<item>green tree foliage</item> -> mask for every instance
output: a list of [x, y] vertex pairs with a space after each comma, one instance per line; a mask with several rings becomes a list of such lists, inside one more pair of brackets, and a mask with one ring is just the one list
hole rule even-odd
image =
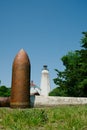
[[60, 96], [73, 96], [78, 97], [76, 96], [81, 97], [87, 97], [87, 32], [83, 32], [83, 38], [81, 40], [81, 45], [82, 49], [81, 50], [77, 50], [73, 52], [68, 52], [68, 54], [64, 56], [63, 56], [61, 60], [62, 60], [63, 64], [65, 67], [64, 71], [60, 71], [57, 69], [55, 69], [55, 70], [57, 74], [57, 76], [54, 80], [54, 82], [58, 87], [52, 91], [49, 95]]
[[0, 79], [0, 83], [1, 85], [1, 81]]
[[0, 97], [9, 97], [10, 95], [11, 89], [6, 87], [7, 86], [0, 86]]
[[62, 87], [58, 87], [54, 89], [49, 93], [49, 96], [67, 96], [67, 94], [65, 90], [63, 89], [60, 88]]

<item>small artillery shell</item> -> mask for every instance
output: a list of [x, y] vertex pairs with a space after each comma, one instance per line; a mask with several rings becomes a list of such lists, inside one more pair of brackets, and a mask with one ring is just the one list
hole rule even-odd
[[18, 54], [16, 56], [13, 63], [12, 70], [12, 78], [11, 93], [11, 97], [10, 104], [11, 108], [28, 108], [30, 105], [30, 62], [27, 54], [23, 49], [21, 50], [20, 50]]

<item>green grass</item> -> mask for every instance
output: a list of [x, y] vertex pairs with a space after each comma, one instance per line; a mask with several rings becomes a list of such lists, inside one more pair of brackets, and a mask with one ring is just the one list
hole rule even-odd
[[40, 108], [22, 109], [16, 109], [4, 108], [0, 108], [0, 130], [87, 130], [87, 105], [82, 105], [84, 106], [62, 106], [51, 108]]

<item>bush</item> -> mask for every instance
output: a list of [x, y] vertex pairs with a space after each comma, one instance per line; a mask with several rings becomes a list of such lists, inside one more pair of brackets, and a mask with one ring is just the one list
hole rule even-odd
[[11, 92], [11, 89], [6, 87], [7, 86], [0, 86], [0, 96], [3, 97], [9, 97]]

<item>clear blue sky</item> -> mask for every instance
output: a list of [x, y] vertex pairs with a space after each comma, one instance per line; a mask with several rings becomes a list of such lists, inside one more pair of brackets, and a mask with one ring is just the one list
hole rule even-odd
[[44, 64], [48, 65], [49, 70], [50, 74], [51, 88], [55, 88], [55, 84], [53, 82], [53, 78], [57, 77], [56, 76], [56, 72], [53, 70], [56, 68], [60, 70], [63, 70], [63, 66], [61, 61], [61, 57], [67, 54], [68, 51], [73, 51], [77, 49], [80, 49], [80, 40], [82, 37], [82, 33], [83, 31], [87, 31], [87, 0], [0, 0], [0, 76], [1, 84], [10, 87], [11, 85], [12, 65], [14, 58], [21, 48], [22, 48], [26, 51], [29, 56], [31, 63], [31, 80], [33, 80], [38, 86], [40, 85], [41, 75], [41, 71]]

